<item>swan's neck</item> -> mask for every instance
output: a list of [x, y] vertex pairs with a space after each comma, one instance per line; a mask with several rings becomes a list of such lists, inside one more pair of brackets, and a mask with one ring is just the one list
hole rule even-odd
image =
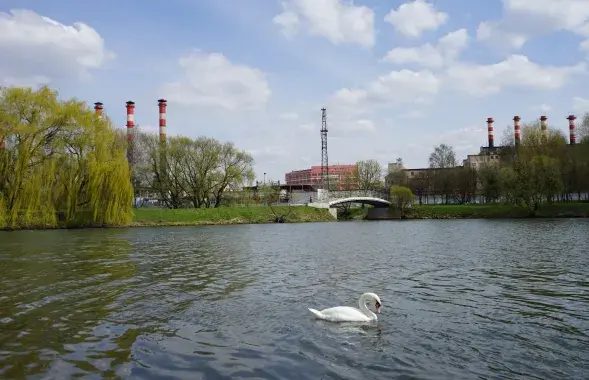
[[377, 318], [376, 314], [371, 311], [366, 305], [366, 300], [364, 296], [361, 296], [359, 302], [359, 307], [362, 312], [368, 316], [373, 319], [375, 319]]

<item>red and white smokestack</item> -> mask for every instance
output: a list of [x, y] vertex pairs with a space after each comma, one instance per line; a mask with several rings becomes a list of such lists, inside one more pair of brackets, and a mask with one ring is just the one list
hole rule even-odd
[[490, 148], [494, 148], [494, 121], [492, 117], [490, 117], [487, 119], [488, 129], [488, 147]]
[[514, 137], [516, 146], [518, 146], [520, 144], [521, 140], [520, 125], [520, 121], [522, 119], [518, 116], [514, 116], [513, 120], [514, 122]]
[[95, 113], [98, 118], [98, 119], [102, 119], [103, 105], [104, 104], [100, 102], [96, 102], [95, 104], [94, 102], [94, 107]]
[[167, 101], [164, 99], [160, 99], [158, 100], [159, 110], [159, 130], [160, 142], [165, 142], [166, 140], [167, 133], [166, 128], [166, 121], [167, 117], [166, 113]]
[[575, 124], [576, 117], [573, 115], [569, 115], [567, 119], [569, 120], [569, 129], [570, 141], [570, 145], [574, 145], [576, 143]]
[[129, 143], [133, 142], [134, 134], [134, 115], [135, 103], [132, 101], [127, 101], [126, 103], [127, 115], [127, 121], [126, 125], [127, 129], [127, 135]]
[[540, 124], [542, 137], [543, 139], [547, 139], [547, 117], [545, 116], [541, 116], [540, 120]]

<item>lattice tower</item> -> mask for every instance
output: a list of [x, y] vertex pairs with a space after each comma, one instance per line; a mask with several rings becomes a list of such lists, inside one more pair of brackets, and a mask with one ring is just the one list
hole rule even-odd
[[322, 114], [321, 139], [321, 145], [322, 159], [321, 163], [322, 171], [322, 182], [323, 188], [329, 191], [329, 170], [328, 159], [327, 136], [328, 131], [327, 124], [326, 108], [321, 108]]

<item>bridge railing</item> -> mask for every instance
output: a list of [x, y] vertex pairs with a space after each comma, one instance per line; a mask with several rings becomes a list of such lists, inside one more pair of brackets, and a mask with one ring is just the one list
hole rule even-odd
[[307, 192], [293, 194], [288, 203], [292, 205], [301, 204], [308, 204], [311, 199], [313, 203], [327, 203], [339, 199], [355, 197], [370, 197], [388, 200], [388, 196], [383, 192], [379, 191], [368, 191], [364, 190], [348, 191], [334, 191], [332, 190], [327, 193]]
[[368, 197], [377, 198], [381, 199], [388, 200], [388, 198], [385, 193], [380, 191], [364, 190], [357, 190], [355, 191], [331, 191], [328, 193], [327, 200], [330, 201], [338, 199], [358, 197]]

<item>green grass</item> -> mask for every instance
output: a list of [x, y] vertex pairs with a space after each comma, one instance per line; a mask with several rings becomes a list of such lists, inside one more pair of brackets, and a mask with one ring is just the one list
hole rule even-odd
[[[168, 226], [191, 225], [209, 225], [273, 223], [275, 219], [275, 215], [271, 211], [270, 207], [258, 206], [250, 207], [227, 207], [192, 209], [178, 209], [174, 210], [170, 209], [142, 208], [134, 210], [133, 226]], [[335, 219], [329, 213], [327, 209], [320, 209], [312, 207], [299, 206], [291, 207], [291, 212], [285, 219], [285, 223], [302, 222], [309, 222], [332, 221]], [[274, 207], [276, 214], [281, 215], [288, 213], [288, 207], [282, 206]]]
[[373, 206], [367, 206], [363, 208], [361, 207], [352, 207], [348, 209], [347, 213], [343, 214], [338, 214], [338, 220], [361, 220], [365, 218], [367, 214], [369, 208]]
[[[410, 213], [409, 217], [417, 219], [467, 218], [523, 218], [530, 217], [529, 209], [520, 206], [495, 204], [488, 205], [418, 205], [414, 206]], [[536, 217], [589, 217], [589, 203], [557, 203], [555, 204], [542, 206], [536, 213]]]
[[[490, 204], [454, 205], [414, 205], [407, 216], [407, 219], [470, 219], [493, 218], [527, 218], [531, 216], [527, 208], [514, 205]], [[557, 218], [560, 217], [589, 217], [589, 203], [554, 203], [554, 204], [542, 206], [537, 212], [535, 217]], [[363, 219], [367, 217], [368, 208], [351, 209], [349, 214], [339, 217], [343, 220], [354, 220]], [[392, 210], [389, 213], [391, 219], [399, 219], [400, 215]]]

